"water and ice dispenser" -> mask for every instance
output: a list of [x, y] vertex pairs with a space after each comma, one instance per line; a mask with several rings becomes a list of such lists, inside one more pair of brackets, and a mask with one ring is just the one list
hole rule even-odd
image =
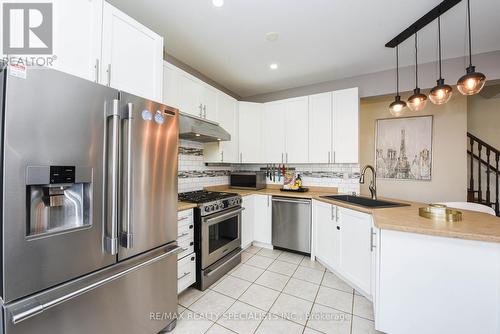
[[92, 223], [92, 169], [88, 167], [68, 166], [28, 166], [26, 172], [27, 206], [27, 237], [40, 237], [56, 233], [68, 232], [72, 230], [90, 227]]

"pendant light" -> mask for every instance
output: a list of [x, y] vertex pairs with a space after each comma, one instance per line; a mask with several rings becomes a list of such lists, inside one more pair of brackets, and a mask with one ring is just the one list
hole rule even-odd
[[441, 105], [447, 103], [450, 99], [452, 95], [452, 87], [444, 83], [444, 79], [442, 77], [442, 70], [441, 47], [441, 33], [440, 16], [438, 16], [438, 36], [439, 58], [439, 78], [437, 81], [437, 85], [431, 89], [429, 96], [431, 102], [437, 105]]
[[472, 95], [476, 94], [480, 92], [484, 86], [486, 79], [485, 75], [479, 72], [475, 72], [475, 66], [472, 65], [471, 37], [471, 29], [470, 6], [470, 0], [468, 0], [467, 3], [468, 34], [469, 54], [469, 65], [466, 70], [466, 74], [459, 79], [457, 83], [457, 87], [460, 92], [464, 95]]
[[420, 111], [424, 109], [426, 105], [427, 101], [427, 96], [421, 93], [418, 84], [418, 41], [417, 32], [415, 32], [415, 82], [416, 88], [414, 89], [414, 93], [408, 100], [408, 106], [410, 110], [415, 111]]
[[406, 102], [402, 101], [401, 102], [401, 98], [399, 94], [399, 46], [396, 46], [396, 92], [395, 101], [390, 104], [390, 112], [393, 116], [398, 117], [402, 115], [404, 110], [407, 107]]

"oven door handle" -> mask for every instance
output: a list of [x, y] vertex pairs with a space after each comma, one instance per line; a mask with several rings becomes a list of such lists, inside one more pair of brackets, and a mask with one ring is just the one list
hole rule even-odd
[[246, 208], [241, 208], [232, 211], [212, 218], [209, 218], [204, 220], [205, 223], [211, 224], [214, 222], [218, 222], [223, 220], [227, 218], [241, 213]]
[[[205, 276], [209, 277], [214, 274], [221, 269], [225, 267], [223, 266], [219, 266], [218, 268], [211, 270], [204, 274]], [[235, 254], [236, 255], [231, 256], [231, 258], [225, 261], [228, 262], [229, 262], [238, 256], [244, 251], [242, 250], [241, 250]]]

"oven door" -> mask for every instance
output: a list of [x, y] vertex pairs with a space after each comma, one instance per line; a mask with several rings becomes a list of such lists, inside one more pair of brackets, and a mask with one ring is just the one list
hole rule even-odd
[[236, 209], [232, 209], [214, 214], [206, 217], [202, 217], [202, 225], [201, 258], [202, 269], [206, 268], [228, 254], [235, 249], [241, 246], [241, 219], [243, 208], [237, 207]]

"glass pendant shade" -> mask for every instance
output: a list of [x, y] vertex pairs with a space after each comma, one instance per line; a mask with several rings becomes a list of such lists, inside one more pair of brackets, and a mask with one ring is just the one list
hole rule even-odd
[[393, 116], [398, 117], [402, 115], [407, 105], [406, 102], [402, 101], [401, 102], [401, 98], [398, 94], [395, 98], [395, 101], [390, 104], [390, 112]]
[[421, 93], [419, 88], [416, 88], [413, 95], [409, 97], [407, 104], [410, 110], [415, 111], [420, 111], [424, 109], [427, 103], [427, 97], [426, 95]]
[[480, 72], [476, 72], [474, 66], [469, 66], [467, 69], [467, 74], [463, 76], [459, 79], [457, 83], [457, 87], [461, 94], [466, 95], [472, 95], [476, 94], [480, 92], [484, 86], [486, 81], [486, 76]]
[[440, 78], [442, 79], [437, 80], [437, 85], [431, 89], [429, 96], [431, 102], [437, 105], [441, 105], [447, 103], [451, 98], [453, 91], [452, 92], [452, 87], [444, 83], [444, 79]]

